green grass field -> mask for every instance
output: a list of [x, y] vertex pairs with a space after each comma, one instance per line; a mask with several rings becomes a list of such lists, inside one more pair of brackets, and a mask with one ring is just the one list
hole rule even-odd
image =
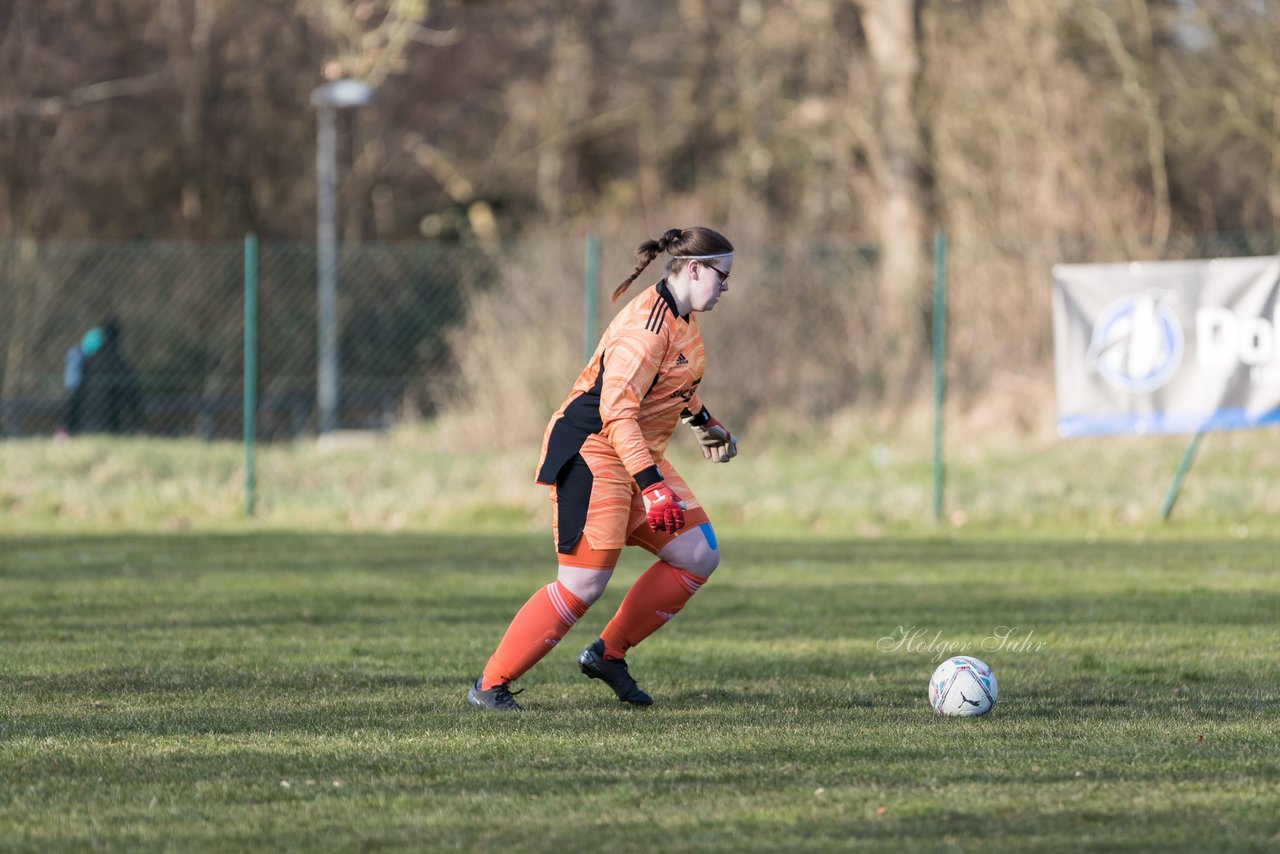
[[[526, 715], [501, 717], [465, 707], [463, 695], [514, 611], [551, 574], [546, 533], [310, 533], [264, 530], [247, 533], [10, 533], [0, 545], [0, 842], [5, 850], [361, 850], [412, 849], [617, 850], [974, 850], [1274, 850], [1280, 843], [1280, 684], [1280, 585], [1275, 538], [1149, 533], [1095, 537], [962, 533], [868, 538], [748, 538], [743, 531], [722, 536], [723, 565], [677, 620], [632, 653], [632, 670], [658, 701], [652, 709], [623, 708], [604, 687], [577, 674], [574, 662], [647, 561], [628, 553], [608, 594], [522, 683]], [[999, 707], [984, 719], [935, 719], [925, 700], [926, 683], [942, 644], [958, 644], [994, 665], [1002, 687]]]

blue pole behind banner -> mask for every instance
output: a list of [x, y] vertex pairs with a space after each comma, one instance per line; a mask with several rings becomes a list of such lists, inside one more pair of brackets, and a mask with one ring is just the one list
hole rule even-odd
[[1179, 495], [1184, 480], [1192, 465], [1205, 431], [1199, 431], [1194, 436], [1179, 466], [1161, 507], [1160, 516], [1162, 521], [1167, 521]]

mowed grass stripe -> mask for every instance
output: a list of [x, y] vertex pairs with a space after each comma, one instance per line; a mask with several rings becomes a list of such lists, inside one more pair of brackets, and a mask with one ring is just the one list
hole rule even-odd
[[[523, 682], [528, 713], [512, 719], [467, 709], [463, 694], [517, 607], [551, 572], [545, 537], [517, 535], [259, 535], [9, 537], [0, 559], [0, 824], [11, 849], [469, 849], [502, 844], [529, 850], [676, 850], [1072, 848], [1259, 850], [1276, 845], [1280, 822], [1280, 766], [1274, 733], [1280, 705], [1276, 676], [1280, 582], [1273, 570], [1274, 541], [1156, 539], [1143, 543], [991, 538], [793, 541], [729, 539], [718, 573], [678, 619], [632, 654], [632, 669], [659, 702], [652, 710], [629, 709], [575, 671], [574, 656], [595, 635], [646, 561], [628, 554], [606, 596]], [[985, 720], [938, 720], [926, 707], [925, 680], [950, 643], [993, 664], [1002, 685], [1000, 706]], [[915, 630], [916, 643], [884, 643]]]

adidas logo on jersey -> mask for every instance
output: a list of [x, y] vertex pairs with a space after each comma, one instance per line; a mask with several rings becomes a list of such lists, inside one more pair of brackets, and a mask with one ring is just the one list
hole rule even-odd
[[685, 366], [689, 364], [688, 360], [683, 353], [678, 355], [676, 362], [676, 366]]

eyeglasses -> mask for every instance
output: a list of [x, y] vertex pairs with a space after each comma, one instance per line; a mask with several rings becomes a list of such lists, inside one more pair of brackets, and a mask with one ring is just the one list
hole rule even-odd
[[722, 282], [727, 281], [731, 273], [722, 270], [702, 259], [699, 263], [700, 263], [705, 267], [710, 269], [719, 274]]

